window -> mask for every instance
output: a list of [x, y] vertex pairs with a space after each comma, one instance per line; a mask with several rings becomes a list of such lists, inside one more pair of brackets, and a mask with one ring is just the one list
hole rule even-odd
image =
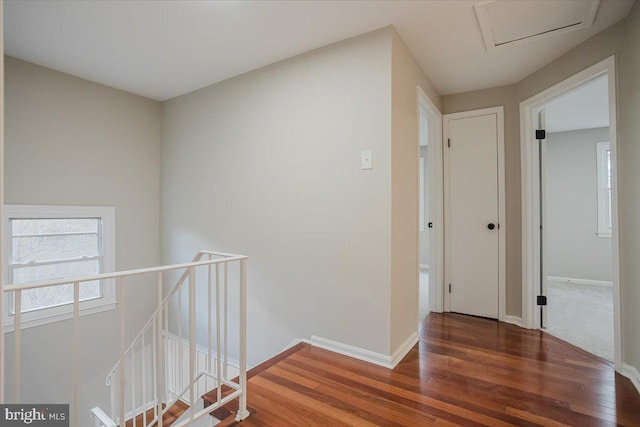
[[610, 238], [612, 235], [612, 218], [611, 203], [612, 197], [611, 174], [611, 163], [610, 142], [599, 142], [597, 145], [597, 167], [598, 189], [598, 215], [597, 235], [600, 237], [606, 237]]
[[[114, 271], [114, 208], [102, 207], [41, 206], [37, 205], [6, 205], [5, 210], [5, 221], [3, 225], [4, 283], [15, 284], [89, 276]], [[72, 313], [73, 293], [73, 283], [57, 286], [22, 291], [22, 325], [28, 327], [70, 318]], [[82, 315], [112, 309], [115, 302], [113, 284], [109, 281], [82, 282], [80, 286], [80, 309]], [[14, 296], [11, 292], [6, 299], [6, 323], [11, 329], [16, 309]]]

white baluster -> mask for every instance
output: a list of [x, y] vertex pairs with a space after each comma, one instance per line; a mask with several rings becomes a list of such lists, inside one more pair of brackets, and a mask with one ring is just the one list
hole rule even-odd
[[228, 380], [228, 374], [227, 370], [228, 364], [228, 340], [227, 336], [228, 330], [228, 262], [225, 262], [223, 272], [224, 270], [224, 308], [223, 315], [224, 327], [223, 331], [224, 337], [224, 354], [223, 377], [226, 380]]
[[135, 366], [135, 343], [131, 346], [130, 365], [130, 376], [131, 382], [130, 380], [131, 388], [131, 411], [133, 415], [133, 427], [137, 427], [136, 424], [136, 402], [135, 395], [136, 397], [135, 386], [135, 371], [136, 373]]
[[[180, 392], [184, 387], [183, 378], [183, 354], [184, 350], [183, 346], [182, 325], [182, 284], [178, 289], [178, 336], [179, 340], [177, 349], [179, 349], [179, 357], [178, 362], [177, 369], [179, 369], [178, 374], [176, 377], [178, 379], [178, 385], [176, 388], [176, 392]], [[175, 358], [172, 363], [175, 367]]]
[[246, 382], [247, 378], [246, 328], [247, 272], [247, 259], [241, 259], [240, 264], [239, 309], [240, 309], [239, 348], [239, 357], [240, 355], [239, 366], [240, 370], [239, 375], [239, 383], [242, 393], [239, 398], [239, 407], [236, 419], [239, 421], [245, 418], [249, 415], [247, 411], [247, 393]]
[[191, 419], [195, 415], [196, 407], [194, 385], [195, 372], [196, 344], [196, 314], [195, 305], [196, 283], [195, 268], [191, 267], [189, 270], [189, 393], [190, 397], [189, 400], [191, 412]]
[[125, 310], [126, 306], [124, 285], [123, 278], [117, 278], [117, 286], [120, 309], [120, 348], [119, 393], [119, 408], [120, 412], [119, 423], [121, 425], [125, 425], [125, 365], [126, 343], [125, 338], [126, 325]]
[[[14, 318], [14, 374], [13, 397], [14, 403], [20, 403], [21, 372], [21, 332], [22, 298], [22, 290], [17, 290], [14, 294], [15, 309]], [[0, 331], [3, 335], [5, 331]]]
[[[141, 339], [142, 343], [141, 354], [141, 370], [142, 368], [141, 376], [142, 398], [142, 403], [143, 411], [146, 410], [146, 406], [147, 402], [146, 397], [146, 365], [147, 367], [146, 358], [145, 339], [146, 331], [143, 331]], [[143, 427], [147, 427], [147, 421], [146, 412], [144, 412], [143, 419]]]
[[[164, 397], [165, 378], [164, 343], [162, 330], [163, 286], [163, 281], [162, 272], [159, 271], [157, 279], [157, 315], [156, 338], [157, 367], [156, 380], [156, 398], [158, 422], [159, 427], [163, 427], [162, 404]], [[165, 311], [165, 317], [167, 315]]]
[[79, 373], [79, 367], [80, 363], [79, 358], [79, 341], [79, 305], [80, 301], [79, 288], [79, 282], [73, 282], [73, 318], [72, 323], [73, 337], [72, 352], [73, 350], [72, 394], [71, 417], [73, 426], [78, 427], [79, 423], [79, 406], [78, 395]]
[[[207, 356], [207, 364], [206, 368], [209, 375], [212, 371], [211, 361], [212, 355], [212, 315], [211, 311], [212, 305], [212, 266], [210, 263], [207, 267], [208, 275], [208, 296], [207, 300], [208, 312], [208, 316], [207, 347], [208, 351]], [[209, 390], [208, 383], [209, 377], [205, 375], [205, 384], [206, 392], [210, 391]], [[210, 261], [213, 258], [211, 254], [210, 253], [208, 257]]]
[[221, 373], [221, 339], [220, 316], [220, 266], [218, 262], [215, 267], [216, 274], [216, 278], [215, 282], [216, 286], [216, 374], [217, 396], [217, 402], [220, 402], [221, 398], [222, 382]]

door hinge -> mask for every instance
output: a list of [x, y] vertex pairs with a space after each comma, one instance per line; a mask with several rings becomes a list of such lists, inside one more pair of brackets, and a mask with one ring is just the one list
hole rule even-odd
[[448, 291], [450, 294], [452, 290], [452, 286], [450, 283], [448, 286]]
[[451, 146], [451, 140], [452, 139], [448, 138], [447, 145], [450, 149]]
[[542, 129], [539, 129], [535, 131], [535, 138], [538, 140], [542, 140], [546, 139], [546, 130]]
[[546, 306], [547, 304], [547, 297], [542, 295], [538, 295], [540, 296], [537, 296], [537, 305], [540, 306]]

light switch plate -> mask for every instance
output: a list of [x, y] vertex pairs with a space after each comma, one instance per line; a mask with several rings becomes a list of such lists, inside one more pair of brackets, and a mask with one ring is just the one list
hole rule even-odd
[[370, 150], [365, 150], [367, 151], [362, 151], [361, 156], [361, 166], [362, 170], [371, 170], [372, 168], [372, 151]]

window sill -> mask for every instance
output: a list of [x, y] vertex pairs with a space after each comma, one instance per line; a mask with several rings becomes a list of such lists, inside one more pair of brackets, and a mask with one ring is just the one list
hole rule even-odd
[[[64, 312], [55, 314], [45, 315], [32, 319], [21, 321], [21, 330], [28, 329], [34, 327], [40, 326], [72, 319], [74, 314], [71, 312]], [[82, 309], [80, 309], [79, 316], [81, 317], [112, 310], [116, 307], [116, 302], [106, 302], [106, 303]], [[13, 315], [10, 320], [4, 325], [4, 332], [6, 333], [14, 331]]]
[[597, 235], [595, 236], [602, 238], [612, 238], [612, 234], [611, 232], [601, 233], [603, 232], [599, 232], [595, 234]]

